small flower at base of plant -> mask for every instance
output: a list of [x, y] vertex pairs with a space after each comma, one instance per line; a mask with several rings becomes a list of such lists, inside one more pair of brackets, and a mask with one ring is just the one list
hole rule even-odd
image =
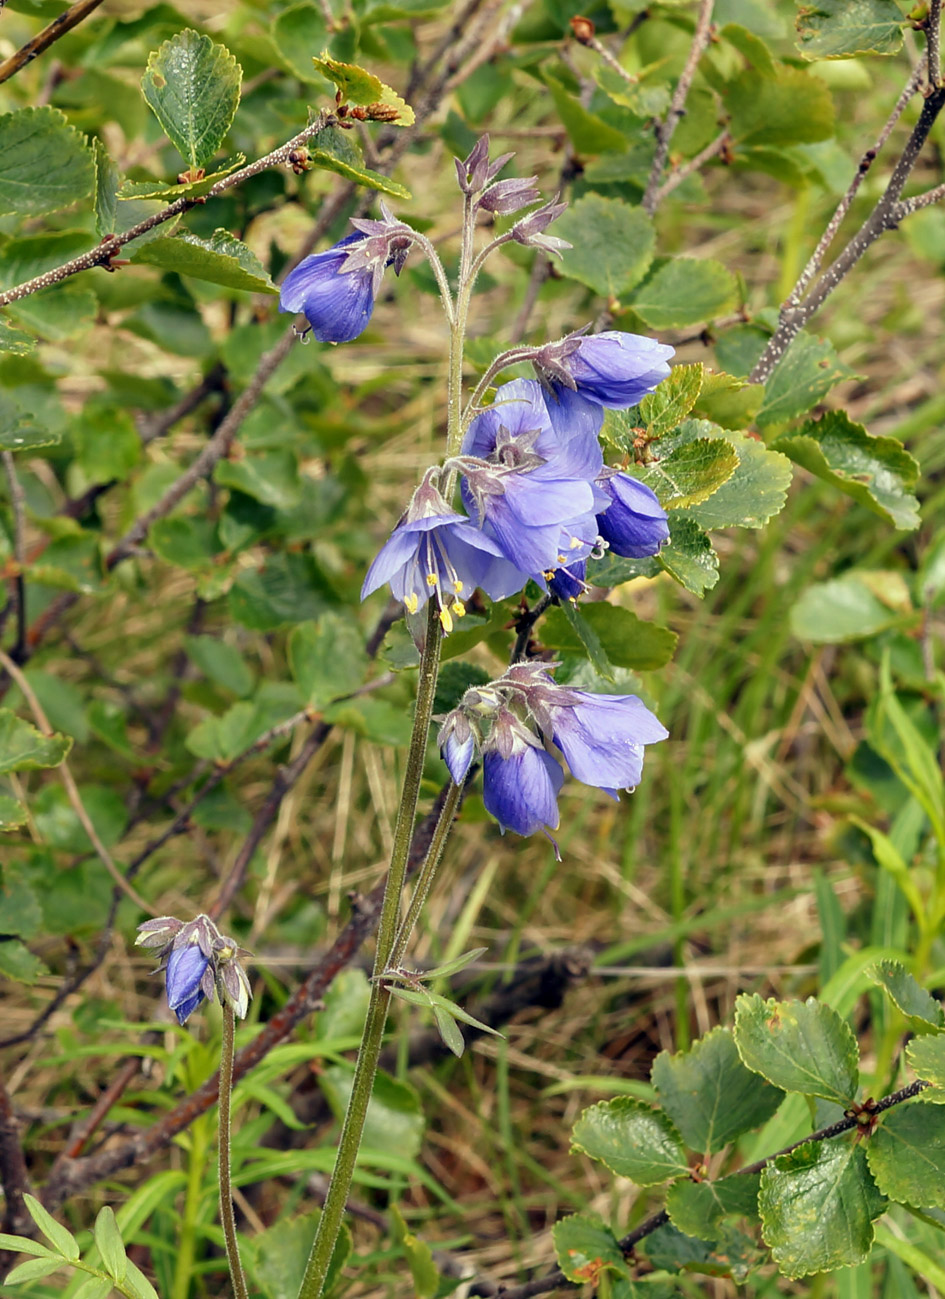
[[584, 331], [578, 331], [540, 349], [533, 360], [539, 378], [553, 393], [565, 387], [600, 405], [615, 409], [626, 409], [637, 404], [671, 373], [668, 361], [674, 354], [673, 348], [654, 339], [620, 331], [608, 331], [584, 337]]
[[251, 990], [240, 960], [249, 955], [231, 938], [221, 935], [213, 921], [203, 913], [188, 922], [182, 922], [173, 917], [160, 917], [140, 925], [136, 945], [157, 949], [165, 975], [168, 1005], [182, 1026], [203, 1000], [213, 1001], [215, 987], [223, 1001], [242, 1019], [247, 1013]]
[[630, 475], [607, 469], [597, 482], [612, 501], [607, 509], [596, 517], [601, 536], [613, 553], [627, 558], [641, 558], [657, 554], [669, 536], [668, 517], [654, 493], [648, 486]]

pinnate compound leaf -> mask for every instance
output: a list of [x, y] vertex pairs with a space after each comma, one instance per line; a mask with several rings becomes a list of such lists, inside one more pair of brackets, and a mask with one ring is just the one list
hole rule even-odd
[[772, 445], [803, 467], [866, 506], [899, 529], [910, 530], [919, 527], [919, 503], [913, 492], [919, 473], [918, 463], [896, 438], [870, 435], [862, 424], [852, 422], [844, 411], [829, 411], [818, 420], [808, 422], [797, 431], [779, 437]]
[[764, 401], [756, 418], [757, 425], [763, 428], [805, 414], [822, 399], [835, 384], [856, 377], [855, 372], [840, 362], [833, 346], [829, 341], [801, 332], [772, 373], [766, 385]]
[[932, 1090], [926, 1094], [929, 1102], [940, 1104], [945, 1103], [945, 1036], [938, 1034], [919, 1037], [908, 1043], [906, 1049], [906, 1058], [918, 1077], [932, 1084]]
[[[703, 530], [735, 526], [759, 528], [782, 509], [792, 477], [791, 462], [779, 452], [769, 449], [759, 440], [741, 432], [717, 429], [718, 433], [724, 435], [738, 453], [739, 462], [733, 474], [707, 499], [689, 508], [687, 512]], [[690, 422], [713, 429], [717, 427], [700, 421]]]
[[72, 1233], [54, 1219], [37, 1199], [31, 1195], [24, 1194], [24, 1203], [35, 1224], [62, 1258], [73, 1262], [80, 1257], [79, 1247]]
[[571, 1282], [596, 1284], [602, 1273], [609, 1271], [622, 1276], [629, 1276], [629, 1269], [614, 1235], [600, 1220], [585, 1214], [574, 1214], [558, 1221], [552, 1229], [558, 1265]]
[[829, 90], [823, 81], [799, 68], [777, 65], [777, 77], [764, 76], [753, 69], [746, 69], [722, 88], [722, 99], [730, 114], [730, 131], [734, 141], [754, 146], [769, 145], [779, 146], [819, 142], [830, 138], [834, 132], [834, 110]]
[[883, 1212], [887, 1204], [872, 1178], [862, 1146], [847, 1138], [807, 1143], [773, 1161], [762, 1171], [759, 1199], [764, 1238], [782, 1272], [791, 1279], [858, 1263], [868, 1256], [873, 1242], [873, 1220]]
[[191, 29], [186, 29], [164, 43], [150, 55], [142, 83], [143, 94], [167, 136], [191, 169], [202, 169], [218, 150], [234, 118], [239, 102], [242, 71], [234, 56], [223, 46]]
[[674, 366], [671, 370], [669, 376], [660, 383], [654, 392], [647, 394], [639, 404], [640, 415], [650, 438], [657, 439], [676, 428], [689, 414], [698, 399], [703, 385], [704, 369], [702, 363]]
[[706, 532], [691, 518], [683, 514], [669, 514], [670, 541], [661, 549], [658, 558], [660, 566], [689, 591], [701, 597], [705, 592], [715, 586], [719, 577], [718, 557]]
[[72, 738], [61, 734], [45, 736], [32, 725], [21, 719], [9, 709], [0, 709], [0, 773], [28, 770], [36, 770], [58, 766], [67, 755], [72, 747]]
[[647, 325], [655, 329], [663, 329], [692, 325], [713, 319], [733, 309], [738, 301], [738, 283], [734, 275], [719, 262], [712, 259], [679, 257], [661, 261], [634, 293], [628, 303]]
[[92, 192], [95, 182], [93, 154], [82, 134], [70, 125], [62, 112], [49, 106], [26, 108], [0, 116], [0, 215], [15, 213], [25, 216], [37, 216], [56, 211], [85, 198]]
[[315, 166], [332, 171], [368, 188], [402, 199], [411, 199], [410, 191], [397, 182], [365, 166], [360, 152], [351, 134], [336, 126], [327, 126], [314, 136], [309, 146], [309, 158]]
[[600, 647], [607, 664], [638, 670], [652, 670], [665, 665], [672, 658], [677, 640], [676, 634], [666, 628], [640, 619], [628, 609], [603, 603], [585, 605], [576, 611], [581, 626], [590, 629], [585, 637], [577, 630], [570, 615], [563, 606], [550, 610], [542, 624], [542, 643], [566, 654], [588, 657], [595, 661], [588, 647], [588, 639], [592, 636]]
[[731, 1031], [718, 1026], [696, 1042], [690, 1050], [673, 1055], [663, 1051], [654, 1061], [651, 1076], [662, 1106], [689, 1147], [701, 1153], [714, 1154], [740, 1135], [760, 1125], [773, 1115], [784, 1097], [784, 1092], [747, 1068], [740, 1058]]
[[572, 1128], [572, 1149], [603, 1163], [614, 1173], [627, 1177], [641, 1186], [657, 1185], [689, 1171], [681, 1137], [666, 1114], [630, 1097], [623, 1096], [599, 1103], [585, 1110]]
[[123, 1242], [113, 1211], [109, 1206], [104, 1206], [97, 1215], [94, 1227], [94, 1238], [105, 1269], [116, 1281], [121, 1282], [124, 1278], [127, 1268], [127, 1259]]
[[941, 1005], [905, 968], [898, 960], [884, 959], [866, 971], [868, 977], [884, 989], [894, 1003], [908, 1020], [910, 1031], [920, 1034], [934, 1034], [945, 1027], [945, 1014]]
[[806, 1002], [764, 1000], [757, 994], [742, 994], [736, 999], [735, 1042], [745, 1066], [785, 1091], [820, 1097], [848, 1108], [855, 1099], [858, 1082], [858, 1049], [856, 1039], [849, 1025], [829, 1006], [810, 997]]
[[307, 707], [320, 710], [334, 700], [353, 692], [363, 683], [368, 663], [362, 637], [356, 625], [338, 614], [325, 612], [319, 619], [298, 624], [290, 633], [288, 644], [289, 667], [302, 693]]
[[894, 1201], [926, 1208], [945, 1208], [945, 1112], [940, 1105], [919, 1099], [897, 1106], [882, 1116], [879, 1126], [867, 1142], [867, 1155], [870, 1169], [881, 1192]]
[[864, 53], [894, 54], [902, 45], [903, 14], [895, 0], [813, 0], [800, 6], [796, 22], [798, 34], [797, 48], [810, 60], [845, 58]]
[[92, 1275], [86, 1279], [74, 1293], [73, 1299], [108, 1299], [114, 1289], [114, 1284], [111, 1278]]
[[664, 458], [655, 458], [635, 470], [635, 475], [653, 490], [665, 510], [681, 509], [704, 502], [732, 477], [740, 463], [739, 451], [725, 438], [698, 438], [677, 446]]
[[217, 229], [209, 239], [202, 239], [187, 232], [153, 240], [137, 251], [131, 259], [134, 264], [146, 264], [234, 289], [277, 295], [278, 290], [260, 261], [248, 247], [225, 230]]
[[719, 1180], [697, 1182], [685, 1179], [674, 1182], [669, 1188], [666, 1207], [673, 1225], [682, 1233], [704, 1239], [710, 1238], [718, 1231], [725, 1217], [743, 1217], [757, 1220], [760, 1174], [743, 1175], [737, 1174]]
[[560, 266], [561, 274], [577, 281], [607, 299], [616, 299], [634, 287], [646, 272], [652, 259], [655, 237], [652, 220], [641, 208], [595, 194], [586, 194], [575, 203], [555, 222], [553, 234], [569, 241], [574, 246], [563, 251]]

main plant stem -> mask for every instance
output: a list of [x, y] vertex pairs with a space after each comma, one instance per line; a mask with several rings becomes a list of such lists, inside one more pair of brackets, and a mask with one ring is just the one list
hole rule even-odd
[[235, 1012], [221, 997], [223, 1024], [219, 1086], [219, 1131], [218, 1160], [221, 1220], [225, 1239], [226, 1251], [235, 1299], [248, 1299], [248, 1290], [240, 1259], [232, 1197], [231, 1164], [231, 1110], [235, 1032]]

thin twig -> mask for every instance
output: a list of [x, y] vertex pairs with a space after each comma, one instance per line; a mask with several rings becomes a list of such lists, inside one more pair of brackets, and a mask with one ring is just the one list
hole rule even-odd
[[24, 505], [25, 495], [17, 474], [13, 451], [5, 450], [1, 455], [10, 495], [13, 520], [13, 547], [16, 572], [14, 580], [17, 621], [17, 634], [12, 656], [16, 660], [21, 660], [25, 652], [27, 629], [24, 569], [25, 565], [25, 516]]
[[655, 195], [653, 207], [655, 211], [668, 194], [672, 192], [707, 162], [724, 151], [731, 141], [731, 137], [728, 131], [723, 131], [697, 154], [670, 172], [665, 182], [660, 186]]
[[926, 23], [928, 74], [930, 88], [934, 90], [940, 88], [942, 81], [941, 56], [941, 30], [942, 0], [930, 0]]
[[[99, 836], [86, 810], [66, 759], [62, 759], [58, 769], [70, 803], [81, 825], [116, 886], [141, 910], [153, 917], [157, 913], [136, 891], [119, 870]], [[33, 689], [22, 671], [7, 653], [0, 649], [0, 663], [21, 691], [40, 730], [48, 737], [55, 734]]]
[[653, 215], [657, 206], [657, 194], [669, 151], [670, 142], [680, 119], [684, 115], [686, 100], [700, 59], [710, 39], [713, 0], [701, 0], [693, 40], [685, 66], [674, 91], [670, 106], [665, 119], [656, 126], [657, 146], [641, 205], [649, 215]]
[[20, 1125], [14, 1113], [12, 1102], [5, 1083], [0, 1076], [0, 1185], [3, 1189], [5, 1202], [1, 1225], [4, 1232], [18, 1234], [29, 1229], [30, 1217], [25, 1207], [23, 1195], [31, 1189], [20, 1136]]
[[95, 10], [103, 0], [77, 0], [72, 6], [53, 20], [40, 32], [23, 46], [0, 64], [0, 83], [7, 81]]

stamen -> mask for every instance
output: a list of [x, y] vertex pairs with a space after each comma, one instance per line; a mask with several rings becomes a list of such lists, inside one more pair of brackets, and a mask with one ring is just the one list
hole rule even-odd
[[417, 612], [419, 602], [418, 597], [415, 593], [411, 593], [409, 596], [405, 597], [404, 602], [405, 607], [410, 614], [413, 614]]
[[438, 614], [444, 633], [449, 634], [453, 626], [453, 621], [449, 610], [445, 608], [441, 608]]
[[458, 617], [464, 617], [466, 612], [464, 604], [460, 601], [456, 599], [450, 606], [451, 611]]
[[438, 574], [429, 571], [426, 576], [427, 585], [431, 588], [436, 588], [438, 584]]

